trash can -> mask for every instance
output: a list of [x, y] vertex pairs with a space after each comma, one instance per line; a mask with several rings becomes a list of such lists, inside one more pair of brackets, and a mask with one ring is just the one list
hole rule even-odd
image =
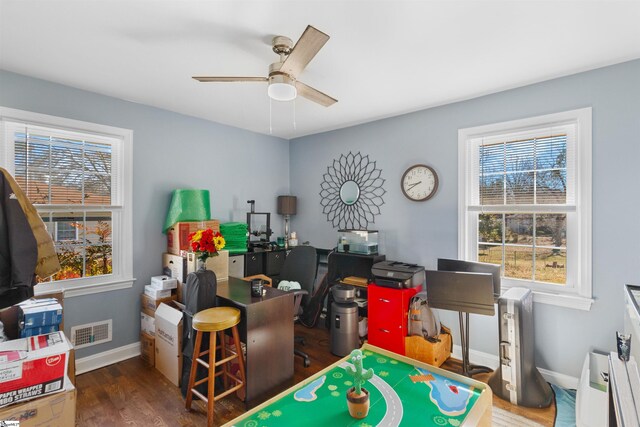
[[331, 313], [331, 352], [338, 356], [347, 356], [352, 350], [360, 347], [359, 331], [359, 327], [358, 305], [354, 302], [343, 303], [333, 302]]

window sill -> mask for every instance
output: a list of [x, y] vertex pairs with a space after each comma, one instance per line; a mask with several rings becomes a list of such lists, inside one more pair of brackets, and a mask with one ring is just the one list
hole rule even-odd
[[64, 287], [64, 284], [48, 284], [44, 283], [37, 285], [34, 289], [35, 295], [45, 294], [58, 291], [64, 291], [64, 298], [70, 298], [80, 296], [131, 288], [136, 280], [135, 278], [131, 278], [125, 279], [111, 281], [98, 284], [88, 284], [69, 286]]
[[[590, 311], [590, 310], [595, 299], [576, 295], [556, 293], [538, 290], [532, 290], [533, 294], [533, 302], [550, 305], [586, 311]], [[502, 288], [503, 291], [509, 288], [504, 286]]]

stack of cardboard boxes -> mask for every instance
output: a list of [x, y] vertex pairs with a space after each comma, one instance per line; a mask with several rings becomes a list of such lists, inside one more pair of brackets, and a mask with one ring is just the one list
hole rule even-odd
[[[3, 422], [14, 421], [14, 425], [26, 426], [55, 425], [75, 425], [76, 402], [75, 377], [75, 361], [73, 348], [62, 331], [57, 330], [62, 321], [62, 307], [61, 300], [49, 300], [27, 300], [0, 313], [0, 320], [5, 324], [5, 332], [9, 340], [0, 343], [0, 418]], [[57, 331], [42, 334], [39, 328]]]
[[[176, 386], [180, 385], [182, 362], [182, 315], [185, 283], [188, 274], [198, 269], [197, 255], [190, 251], [188, 235], [200, 229], [210, 228], [215, 232], [219, 232], [219, 220], [197, 222], [178, 222], [167, 230], [167, 252], [162, 255], [163, 278], [154, 277], [142, 296], [141, 331], [141, 355], [144, 360], [164, 374]], [[206, 268], [215, 272], [218, 280], [227, 280], [229, 263], [228, 251], [222, 250], [218, 256], [207, 259]]]
[[177, 280], [166, 276], [153, 276], [151, 280], [150, 284], [145, 286], [144, 291], [141, 296], [141, 356], [150, 366], [155, 366], [155, 319], [158, 306], [163, 303], [167, 303], [176, 299]]

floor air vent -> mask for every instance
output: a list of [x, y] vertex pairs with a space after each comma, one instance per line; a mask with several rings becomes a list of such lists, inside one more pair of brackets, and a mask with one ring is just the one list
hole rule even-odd
[[71, 328], [71, 340], [75, 348], [82, 348], [102, 343], [112, 341], [112, 319], [108, 319], [108, 320], [87, 324], [75, 326]]

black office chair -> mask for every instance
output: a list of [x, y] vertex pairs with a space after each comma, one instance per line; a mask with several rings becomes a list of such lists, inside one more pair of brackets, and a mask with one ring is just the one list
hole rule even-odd
[[[294, 294], [294, 322], [297, 321], [306, 306], [313, 291], [317, 270], [317, 259], [316, 248], [309, 246], [299, 246], [293, 248], [287, 256], [279, 276], [279, 280], [294, 281], [300, 283], [301, 290], [294, 290], [290, 291]], [[300, 350], [294, 349], [294, 354], [303, 358], [305, 367], [310, 366], [310, 360], [308, 355]], [[304, 344], [302, 337], [295, 337], [295, 342]]]

